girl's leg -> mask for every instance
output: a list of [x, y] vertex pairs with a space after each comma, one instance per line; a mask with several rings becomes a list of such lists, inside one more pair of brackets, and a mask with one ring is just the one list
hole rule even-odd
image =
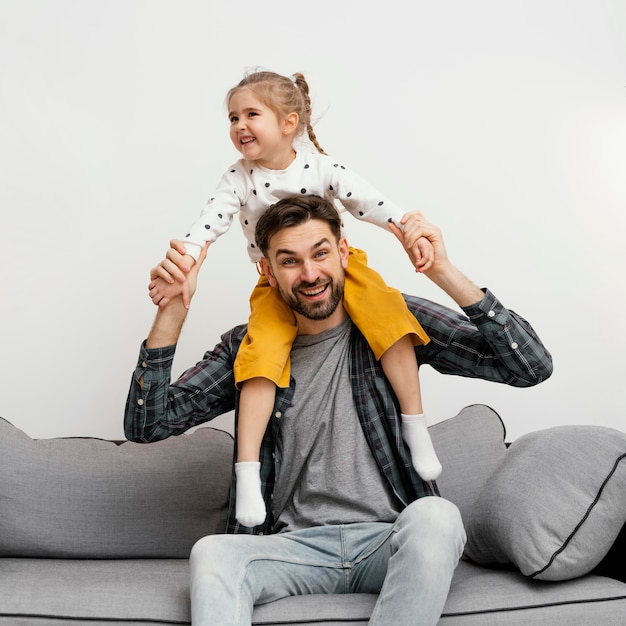
[[344, 305], [352, 320], [362, 333], [378, 359], [399, 400], [403, 424], [403, 437], [411, 452], [413, 465], [424, 480], [433, 480], [441, 473], [441, 466], [434, 450], [423, 414], [419, 378], [414, 345], [427, 343], [429, 339], [422, 327], [408, 309], [400, 292], [386, 285], [381, 276], [367, 265], [367, 257], [363, 251], [351, 248], [346, 277]]
[[261, 276], [250, 297], [250, 315], [248, 321], [247, 332], [238, 350], [234, 365], [235, 382], [239, 389], [244, 382], [253, 378], [261, 377], [271, 380], [277, 387], [286, 388], [290, 383], [290, 351], [297, 332], [297, 328], [294, 313], [282, 299], [277, 289], [271, 287], [265, 276]]
[[429, 481], [435, 479], [440, 475], [442, 468], [433, 446], [428, 429], [422, 406], [418, 368], [413, 343], [409, 335], [405, 335], [390, 347], [382, 356], [380, 360], [385, 374], [393, 388], [399, 402], [402, 416], [402, 430], [403, 438], [410, 449], [413, 465], [423, 480]]
[[260, 377], [248, 379], [243, 383], [240, 396], [238, 416], [236, 478], [236, 519], [245, 526], [252, 527], [265, 522], [266, 509], [261, 490], [259, 452], [275, 401], [276, 386], [271, 380]]
[[259, 454], [262, 441], [275, 402], [276, 386], [288, 387], [290, 377], [290, 349], [297, 331], [294, 314], [282, 300], [276, 289], [271, 288], [265, 276], [261, 277], [250, 298], [251, 312], [248, 323], [248, 331], [238, 351], [234, 366], [235, 381], [240, 390], [237, 433], [236, 492], [236, 519], [245, 526], [252, 527], [265, 522], [266, 509], [261, 490]]

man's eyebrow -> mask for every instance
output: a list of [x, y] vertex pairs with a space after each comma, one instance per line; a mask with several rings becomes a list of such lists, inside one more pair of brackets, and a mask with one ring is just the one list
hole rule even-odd
[[[330, 240], [326, 237], [324, 237], [317, 242], [311, 246], [311, 250], [315, 250], [325, 245], [330, 244]], [[285, 255], [290, 256], [296, 255], [296, 252], [285, 248], [281, 248], [275, 251], [275, 256], [277, 257], [281, 255]]]

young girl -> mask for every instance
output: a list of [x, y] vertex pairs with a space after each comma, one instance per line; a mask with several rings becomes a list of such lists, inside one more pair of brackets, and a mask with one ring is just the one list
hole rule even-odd
[[[231, 141], [242, 156], [222, 177], [216, 191], [184, 240], [186, 253], [192, 265], [206, 242], [212, 243], [230, 228], [234, 215], [239, 214], [251, 261], [257, 263], [262, 256], [255, 243], [255, 227], [260, 214], [279, 199], [300, 194], [329, 196], [339, 201], [353, 216], [387, 229], [391, 221], [401, 228], [404, 213], [363, 180], [326, 154], [319, 145], [311, 125], [311, 105], [308, 85], [301, 73], [286, 77], [270, 72], [256, 72], [247, 76], [227, 94]], [[236, 486], [236, 517], [245, 527], [262, 524], [267, 513], [261, 492], [259, 450], [274, 405], [276, 386], [288, 388], [290, 376], [289, 354], [297, 331], [294, 314], [262, 275], [250, 298], [251, 310], [247, 334], [235, 361], [235, 382], [241, 389], [237, 431]], [[344, 308], [367, 340], [394, 390], [401, 408], [403, 437], [411, 452], [413, 465], [424, 480], [434, 480], [440, 473], [441, 467], [428, 433], [422, 407], [417, 364], [413, 347], [430, 341], [422, 327], [408, 310], [400, 292], [388, 287], [379, 275], [368, 267], [365, 252], [351, 248], [345, 283]], [[152, 301], [162, 306], [181, 292], [188, 306], [183, 284], [158, 278], [150, 284]], [[306, 131], [317, 152], [295, 150], [293, 141]], [[418, 247], [423, 256], [423, 271], [431, 263], [432, 248], [427, 239], [420, 239]]]

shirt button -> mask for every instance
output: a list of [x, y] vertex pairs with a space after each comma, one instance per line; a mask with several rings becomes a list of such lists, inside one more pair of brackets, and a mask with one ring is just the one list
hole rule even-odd
[[147, 368], [147, 366], [148, 366], [146, 361], [143, 361], [141, 365], [143, 368]]
[[281, 418], [282, 417], [282, 413], [281, 411], [277, 411], [275, 414], [276, 419], [277, 418]]
[[144, 400], [140, 398], [140, 399], [137, 400], [137, 404], [140, 406], [142, 406], [144, 404]]
[[492, 310], [491, 310], [487, 313], [488, 317], [493, 318], [495, 316], [495, 312]]
[[515, 342], [514, 341], [511, 345], [511, 348], [515, 350], [516, 349], [518, 348], [518, 344]]

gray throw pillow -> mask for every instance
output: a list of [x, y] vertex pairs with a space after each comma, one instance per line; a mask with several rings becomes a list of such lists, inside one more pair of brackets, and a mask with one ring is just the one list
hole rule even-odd
[[500, 416], [491, 408], [485, 405], [476, 404], [466, 407], [456, 416], [433, 425], [429, 430], [435, 449], [443, 467], [442, 474], [437, 480], [437, 484], [443, 497], [452, 501], [459, 509], [465, 521], [483, 486], [497, 465], [507, 452], [505, 441], [506, 431]]
[[193, 433], [148, 444], [125, 442], [120, 445], [100, 439], [78, 438], [34, 440], [5, 420], [0, 419], [0, 557], [95, 558], [186, 558], [195, 541], [207, 534], [224, 531], [231, 475], [233, 443], [229, 434], [210, 428], [202, 428]]
[[593, 426], [562, 426], [527, 434], [514, 442], [483, 488], [466, 523], [468, 538], [465, 555], [479, 564], [514, 564], [525, 576], [550, 581], [570, 579], [587, 574], [600, 563], [615, 541], [626, 520], [626, 433], [609, 428]]

